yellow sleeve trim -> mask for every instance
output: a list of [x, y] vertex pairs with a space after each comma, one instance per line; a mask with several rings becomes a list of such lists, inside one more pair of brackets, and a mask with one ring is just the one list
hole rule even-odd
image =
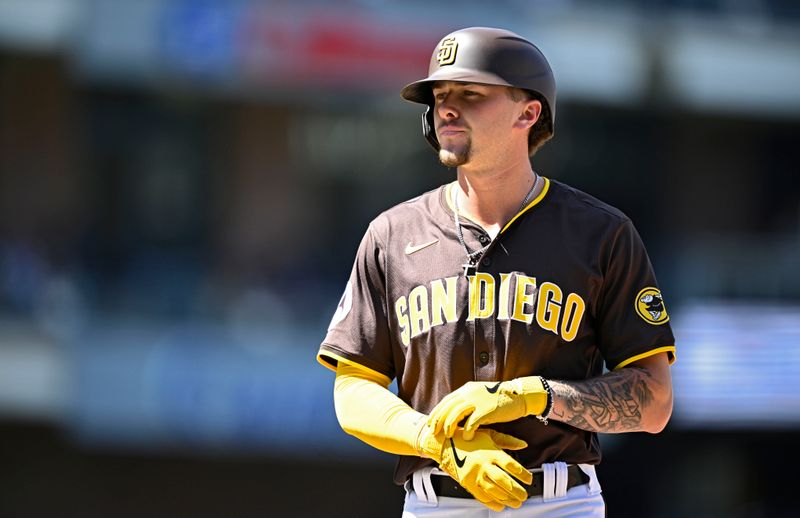
[[325, 367], [337, 373], [337, 364], [342, 363], [356, 368], [363, 372], [377, 383], [387, 387], [391, 384], [391, 379], [379, 372], [328, 351], [318, 353], [317, 357], [317, 361]]
[[510, 225], [524, 213], [542, 201], [542, 200], [546, 195], [549, 189], [550, 183], [549, 179], [545, 177], [541, 177], [544, 179], [544, 186], [540, 194], [508, 222], [499, 233], [502, 233], [511, 226]]
[[667, 352], [669, 363], [671, 365], [676, 361], [676, 347], [673, 345], [669, 346], [660, 347], [632, 357], [627, 359], [616, 366], [611, 370], [616, 370], [626, 366], [636, 361], [664, 352]]

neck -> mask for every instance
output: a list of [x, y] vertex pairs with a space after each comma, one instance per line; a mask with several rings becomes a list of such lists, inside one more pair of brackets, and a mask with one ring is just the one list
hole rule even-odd
[[[520, 208], [520, 204], [533, 187], [536, 177], [526, 156], [526, 161], [507, 168], [488, 171], [479, 171], [471, 170], [463, 166], [458, 169], [459, 209], [462, 214], [480, 225], [493, 237], [497, 234], [508, 221], [516, 215]], [[532, 193], [531, 200], [539, 193]]]

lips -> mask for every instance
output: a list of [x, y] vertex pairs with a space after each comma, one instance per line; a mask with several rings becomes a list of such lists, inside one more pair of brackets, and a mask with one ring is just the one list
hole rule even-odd
[[457, 126], [449, 125], [439, 127], [438, 132], [439, 136], [451, 136], [466, 132], [465, 131], [465, 128]]

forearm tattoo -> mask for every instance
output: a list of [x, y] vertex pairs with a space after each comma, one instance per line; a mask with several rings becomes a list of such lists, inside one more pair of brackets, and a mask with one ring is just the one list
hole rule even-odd
[[554, 393], [557, 397], [551, 414], [552, 418], [584, 430], [607, 433], [639, 431], [643, 429], [643, 417], [653, 400], [653, 393], [650, 387], [651, 375], [645, 370], [633, 367], [623, 369], [589, 380], [578, 382], [550, 382]]

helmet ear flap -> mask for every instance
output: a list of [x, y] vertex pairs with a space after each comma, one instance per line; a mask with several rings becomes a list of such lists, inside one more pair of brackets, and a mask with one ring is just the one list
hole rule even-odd
[[432, 106], [428, 105], [426, 110], [422, 116], [422, 128], [423, 134], [428, 143], [438, 152], [440, 149], [440, 145], [436, 136], [434, 127], [435, 123], [434, 123]]

